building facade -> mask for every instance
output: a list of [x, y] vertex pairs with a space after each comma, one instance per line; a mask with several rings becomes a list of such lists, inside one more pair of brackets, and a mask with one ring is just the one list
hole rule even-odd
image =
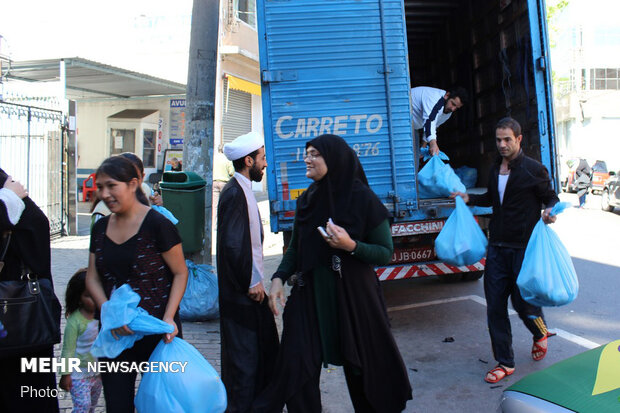
[[615, 0], [571, 0], [554, 22], [558, 35], [556, 45], [552, 50], [552, 61], [555, 77], [555, 99], [558, 145], [563, 167], [566, 173], [566, 161], [577, 157], [586, 158], [591, 164], [598, 159], [606, 162], [610, 170], [620, 170], [620, 77], [620, 25], [616, 17], [620, 9], [620, 3]]

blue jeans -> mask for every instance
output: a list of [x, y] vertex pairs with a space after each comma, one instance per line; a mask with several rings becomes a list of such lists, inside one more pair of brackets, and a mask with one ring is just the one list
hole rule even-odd
[[587, 192], [583, 194], [583, 195], [579, 197], [579, 205], [580, 207], [585, 205]]

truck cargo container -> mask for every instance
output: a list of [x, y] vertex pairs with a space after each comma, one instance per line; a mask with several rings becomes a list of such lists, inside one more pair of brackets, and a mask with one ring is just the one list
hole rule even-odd
[[[546, 166], [557, 191], [558, 181], [547, 32], [544, 0], [257, 0], [258, 27], [265, 143], [269, 163], [267, 176], [272, 231], [287, 233], [292, 229], [296, 200], [311, 182], [305, 175], [303, 157], [305, 142], [325, 132], [342, 136], [358, 154], [372, 188], [393, 215], [392, 232], [395, 249], [390, 265], [377, 268], [378, 277], [382, 280], [438, 275], [472, 280], [482, 276], [484, 260], [469, 266], [457, 267], [438, 261], [433, 248], [434, 240], [454, 207], [453, 199], [419, 199], [416, 178], [420, 166], [419, 139], [414, 138], [410, 105], [410, 88], [417, 86], [430, 86], [445, 89], [462, 85], [469, 93], [469, 102], [437, 130], [439, 147], [449, 155], [451, 167], [468, 166], [477, 169], [477, 187], [486, 187], [489, 168], [496, 157], [495, 126], [500, 117], [513, 116], [523, 127], [523, 151]], [[487, 228], [490, 208], [471, 207], [483, 230]]]

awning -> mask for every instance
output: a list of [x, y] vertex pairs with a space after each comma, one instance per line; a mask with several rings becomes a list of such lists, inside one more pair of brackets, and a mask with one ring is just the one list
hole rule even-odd
[[226, 76], [228, 80], [228, 86], [229, 88], [241, 91], [259, 96], [261, 95], [261, 86], [255, 83], [227, 74]]
[[47, 82], [60, 80], [60, 62], [64, 59], [66, 70], [66, 88], [67, 98], [76, 100], [95, 98], [131, 98], [153, 96], [171, 96], [184, 95], [186, 91], [186, 85], [140, 73], [92, 61], [77, 57], [72, 58], [36, 60], [12, 62], [6, 75], [8, 79], [13, 79], [32, 82]]

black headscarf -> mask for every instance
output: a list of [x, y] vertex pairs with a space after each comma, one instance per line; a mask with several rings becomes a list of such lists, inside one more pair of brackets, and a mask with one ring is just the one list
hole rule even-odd
[[319, 181], [313, 182], [297, 201], [296, 219], [298, 239], [298, 270], [306, 272], [321, 264], [330, 266], [331, 256], [336, 250], [331, 249], [317, 230], [318, 225], [325, 227], [328, 219], [332, 218], [333, 222], [345, 229], [353, 240], [363, 240], [368, 232], [376, 227], [389, 216], [389, 212], [370, 188], [362, 166], [356, 154], [340, 136], [325, 134], [307, 142], [306, 147], [312, 146], [318, 150], [325, 161], [328, 169], [327, 174]]

